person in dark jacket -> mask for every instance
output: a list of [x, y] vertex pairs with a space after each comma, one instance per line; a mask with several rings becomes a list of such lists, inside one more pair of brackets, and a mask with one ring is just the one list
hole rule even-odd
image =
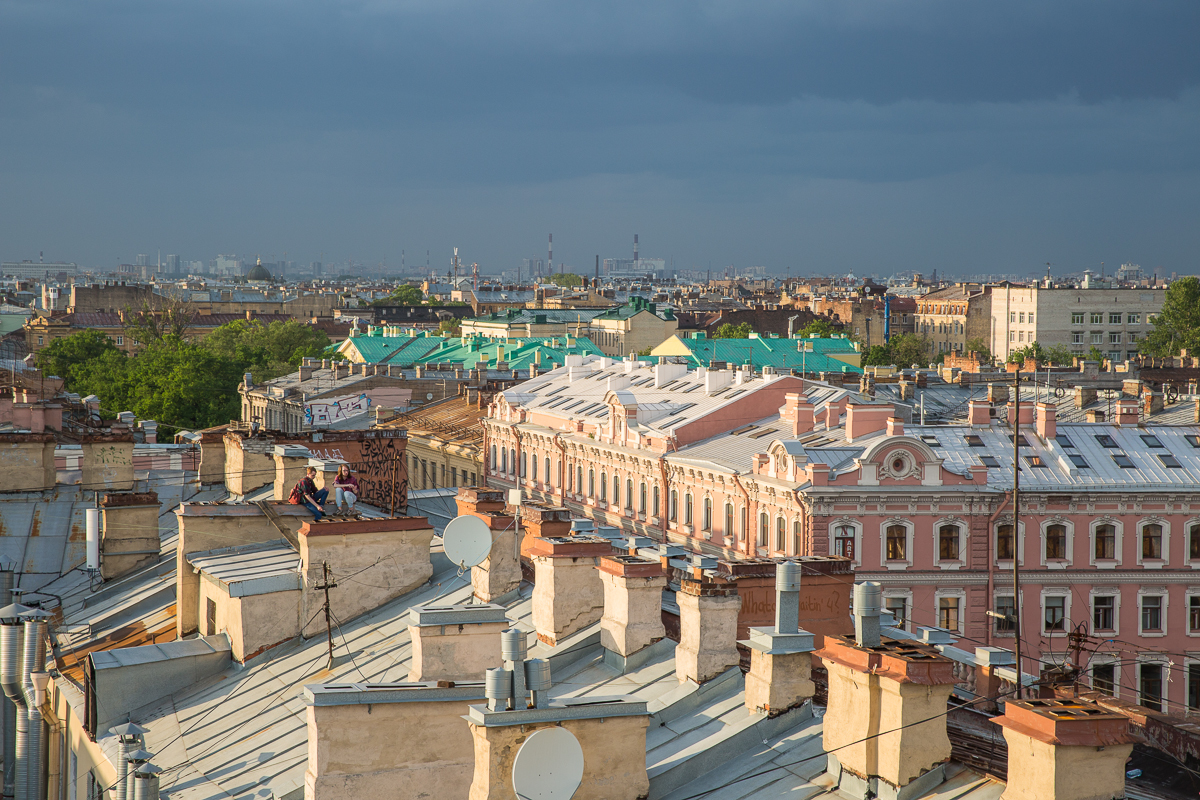
[[293, 489], [288, 501], [293, 504], [306, 506], [313, 515], [316, 521], [320, 521], [324, 515], [323, 507], [328, 495], [328, 489], [318, 490], [315, 485], [316, 468], [308, 467], [304, 478], [299, 481]]

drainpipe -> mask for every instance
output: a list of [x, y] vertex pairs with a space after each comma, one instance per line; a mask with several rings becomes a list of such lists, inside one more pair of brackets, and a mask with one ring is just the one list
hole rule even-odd
[[0, 681], [6, 698], [5, 713], [4, 796], [11, 799], [24, 792], [23, 770], [15, 768], [19, 761], [23, 760], [26, 746], [27, 717], [20, 672], [23, 655], [22, 627], [20, 615], [31, 609], [17, 602], [21, 590], [12, 590], [13, 603], [0, 610]]
[[[49, 739], [41, 710], [46, 700], [46, 692], [50, 677], [49, 673], [44, 671], [36, 671], [29, 674], [30, 685], [32, 689], [29, 710], [29, 752], [36, 755], [36, 759], [30, 759], [29, 766], [31, 771], [36, 767], [37, 775], [30, 774], [28, 781], [28, 788], [32, 800], [47, 800], [47, 772]], [[41, 649], [44, 670], [44, 644]]]
[[660, 527], [662, 535], [662, 541], [664, 544], [669, 543], [667, 528], [670, 514], [670, 501], [668, 473], [664, 454], [659, 459], [660, 471], [663, 488], [660, 500], [660, 505], [659, 509], [660, 517]]
[[803, 501], [800, 489], [796, 487], [793, 491], [798, 506], [801, 519], [801, 531], [805, 540], [804, 544], [808, 551], [807, 555], [814, 555], [813, 551], [815, 544], [813, 537], [809, 528], [809, 522], [806, 503]]
[[39, 608], [28, 611], [20, 616], [24, 621], [24, 643], [22, 663], [22, 685], [26, 705], [27, 722], [25, 772], [25, 797], [18, 796], [17, 800], [45, 800], [46, 783], [44, 770], [46, 741], [38, 694], [32, 674], [45, 672], [46, 620], [51, 617], [50, 613]]
[[560, 433], [555, 433], [553, 441], [560, 450], [561, 454], [561, 465], [559, 485], [560, 504], [566, 508], [566, 494], [565, 489], [567, 481], [567, 471], [569, 467], [566, 454], [566, 445], [563, 441]]
[[[992, 539], [991, 534], [996, 520], [1007, 506], [1011, 498], [1011, 493], [1006, 492], [1003, 501], [997, 510], [989, 518], [986, 534], [987, 546], [988, 581], [988, 592], [987, 603], [990, 608], [994, 602], [994, 561], [991, 543]], [[989, 623], [986, 628], [987, 632], [986, 640], [990, 647], [992, 643], [992, 634], [993, 626]], [[1017, 536], [1018, 532], [1016, 524], [1014, 524], [1014, 548], [1019, 540]], [[1014, 613], [1018, 613], [1017, 608], [1017, 598], [1014, 590]]]

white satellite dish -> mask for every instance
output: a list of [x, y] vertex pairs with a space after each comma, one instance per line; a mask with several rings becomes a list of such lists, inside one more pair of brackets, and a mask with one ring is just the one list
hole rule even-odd
[[519, 800], [568, 800], [576, 793], [582, 782], [584, 767], [583, 751], [576, 737], [563, 727], [551, 727], [537, 730], [520, 747], [513, 764], [513, 788]]
[[483, 520], [476, 516], [465, 515], [454, 518], [446, 527], [443, 533], [443, 547], [446, 555], [452, 563], [460, 567], [473, 567], [482, 563], [490, 553], [492, 542], [491, 530]]

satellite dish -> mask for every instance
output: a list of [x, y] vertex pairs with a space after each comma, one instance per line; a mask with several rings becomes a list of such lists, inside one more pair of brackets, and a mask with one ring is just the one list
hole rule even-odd
[[513, 764], [513, 788], [519, 800], [568, 800], [576, 793], [582, 782], [584, 767], [583, 751], [576, 737], [563, 727], [551, 727], [537, 730], [520, 747]]
[[447, 525], [443, 533], [443, 545], [445, 554], [456, 566], [469, 568], [481, 564], [490, 554], [492, 543], [491, 529], [480, 517], [464, 515], [456, 518]]

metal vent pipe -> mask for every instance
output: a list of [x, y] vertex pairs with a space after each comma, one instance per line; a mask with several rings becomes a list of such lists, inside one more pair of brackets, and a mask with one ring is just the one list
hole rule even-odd
[[160, 795], [160, 783], [159, 774], [162, 770], [153, 764], [147, 763], [141, 765], [132, 776], [133, 788], [131, 795], [131, 800], [158, 800]]
[[6, 734], [4, 764], [4, 776], [5, 794], [10, 797], [24, 797], [24, 770], [17, 767], [24, 762], [26, 749], [27, 713], [21, 669], [23, 661], [23, 627], [20, 615], [30, 609], [15, 601], [20, 595], [20, 590], [13, 590], [14, 602], [0, 610], [0, 681], [5, 697], [5, 724]]
[[43, 723], [35, 685], [31, 676], [35, 673], [42, 673], [45, 669], [45, 649], [46, 619], [52, 615], [40, 609], [34, 609], [24, 613], [24, 642], [21, 677], [26, 707], [26, 749], [24, 762], [24, 796], [18, 795], [16, 800], [45, 800], [44, 752], [45, 738], [43, 734]]

